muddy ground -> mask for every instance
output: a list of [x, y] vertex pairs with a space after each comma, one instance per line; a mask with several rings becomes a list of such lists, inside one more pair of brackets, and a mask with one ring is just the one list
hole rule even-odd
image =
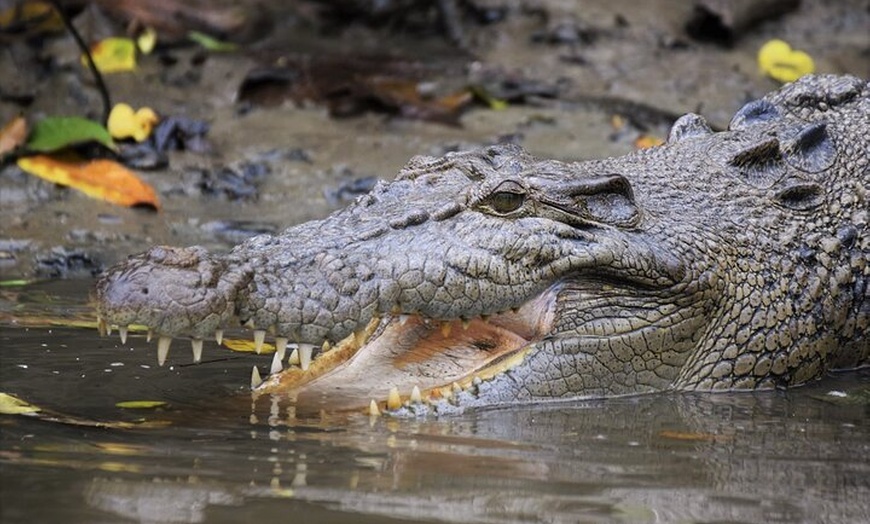
[[[457, 3], [459, 13], [448, 32], [440, 23], [435, 2], [409, 2], [413, 10], [373, 22], [363, 14], [337, 21], [324, 17], [319, 2], [261, 2], [256, 12], [262, 22], [249, 27], [238, 52], [206, 52], [194, 46], [172, 45], [141, 59], [137, 71], [105, 76], [113, 100], [153, 107], [158, 113], [208, 122], [211, 152], [171, 151], [167, 168], [137, 171], [160, 193], [160, 212], [117, 207], [28, 176], [11, 163], [0, 170], [0, 280], [21, 277], [76, 277], [93, 275], [112, 262], [155, 244], [201, 244], [213, 249], [226, 249], [252, 233], [278, 231], [289, 225], [326, 215], [369, 186], [373, 177], [390, 179], [413, 154], [436, 154], [504, 141], [517, 142], [538, 156], [572, 160], [623, 154], [635, 149], [635, 139], [644, 134], [663, 137], [674, 117], [690, 110], [705, 115], [715, 128], [725, 128], [734, 110], [780, 85], [757, 70], [756, 53], [764, 41], [779, 37], [814, 57], [817, 72], [870, 75], [870, 2], [865, 0], [807, 1], [724, 36], [709, 28], [692, 37], [686, 28], [697, 7], [682, 0], [632, 1], [484, 0]], [[451, 124], [400, 115], [401, 109], [374, 102], [349, 116], [336, 116], [325, 103], [287, 101], [273, 107], [239, 99], [240, 86], [253, 69], [285, 63], [288, 57], [318, 64], [339, 58], [352, 63], [402, 63], [422, 71], [419, 90], [445, 91], [478, 83], [482, 77], [494, 82], [493, 95], [510, 99], [506, 108], [497, 111], [479, 99]], [[30, 120], [47, 115], [99, 116], [100, 100], [90, 75], [77, 62], [78, 52], [68, 34], [31, 40], [6, 39], [0, 57], [0, 122], [22, 111]]]

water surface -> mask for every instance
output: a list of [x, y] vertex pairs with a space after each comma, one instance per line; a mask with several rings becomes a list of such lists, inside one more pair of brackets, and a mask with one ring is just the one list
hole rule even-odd
[[[556, 523], [595, 522], [809, 522], [856, 523], [870, 521], [870, 370], [841, 374], [804, 388], [755, 394], [664, 394], [596, 401], [505, 408], [439, 419], [403, 420], [362, 416], [297, 421], [282, 400], [262, 397], [254, 404], [246, 390], [252, 364], [268, 369], [270, 357], [243, 355], [207, 344], [203, 364], [190, 366], [190, 349], [176, 340], [166, 368], [157, 367], [155, 343], [133, 334], [123, 346], [117, 337], [102, 338], [92, 329], [44, 326], [44, 319], [89, 318], [87, 281], [61, 281], [0, 290], [0, 390], [62, 415], [60, 423], [23, 416], [0, 416], [0, 516], [3, 522], [359, 522]], [[125, 429], [72, 424], [92, 421], [135, 422], [140, 419], [169, 422], [165, 427]], [[158, 410], [124, 410], [115, 404], [127, 400], [162, 400], [168, 405]]]

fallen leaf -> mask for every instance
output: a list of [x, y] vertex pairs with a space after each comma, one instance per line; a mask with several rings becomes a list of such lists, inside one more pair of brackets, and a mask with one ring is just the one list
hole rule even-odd
[[[255, 352], [255, 346], [253, 340], [237, 339], [231, 339], [223, 338], [222, 345], [234, 351], [241, 352]], [[264, 342], [260, 353], [270, 353], [275, 351], [275, 347], [271, 344], [267, 342]]]
[[189, 39], [208, 50], [218, 52], [228, 52], [237, 50], [238, 46], [235, 44], [219, 40], [204, 33], [197, 31], [189, 31], [187, 35]]
[[13, 415], [27, 415], [43, 421], [86, 427], [117, 429], [146, 429], [163, 428], [169, 426], [172, 422], [159, 420], [152, 421], [144, 420], [138, 420], [134, 422], [120, 421], [103, 421], [88, 419], [56, 412], [49, 409], [44, 409], [29, 403], [12, 395], [0, 392], [0, 414]]
[[643, 134], [637, 138], [634, 142], [634, 146], [639, 149], [644, 149], [661, 145], [665, 142], [662, 138], [653, 135]]
[[[91, 49], [91, 56], [97, 69], [102, 73], [110, 73], [130, 71], [135, 70], [136, 66], [136, 44], [131, 38], [117, 37], [110, 37], [96, 43]], [[81, 56], [81, 61], [83, 66], [87, 67], [87, 60], [85, 56]]]
[[13, 2], [6, 5], [10, 6], [0, 12], [0, 29], [4, 33], [19, 36], [33, 37], [42, 33], [63, 31], [65, 29], [61, 19], [49, 1], [34, 0], [36, 1]]
[[150, 206], [157, 210], [160, 206], [155, 192], [152, 187], [141, 180], [134, 173], [118, 163], [111, 160], [101, 159], [86, 161], [60, 159], [45, 155], [37, 155], [18, 159], [17, 163], [22, 170], [51, 182], [74, 188], [94, 198], [129, 207], [140, 205]]
[[39, 407], [30, 404], [12, 395], [4, 393], [0, 393], [0, 414], [4, 414], [8, 415], [13, 414], [20, 414], [35, 413], [41, 411]]
[[120, 408], [127, 409], [153, 409], [159, 407], [163, 407], [167, 405], [167, 403], [163, 401], [158, 401], [140, 400], [138, 401], [124, 401], [116, 403], [115, 406]]
[[160, 121], [157, 115], [150, 107], [143, 107], [134, 112], [133, 108], [127, 104], [123, 103], [118, 103], [112, 109], [109, 115], [107, 125], [108, 130], [111, 136], [118, 139], [132, 138], [137, 142], [143, 142], [150, 136], [153, 128]]
[[27, 137], [27, 124], [25, 120], [22, 116], [15, 116], [0, 130], [0, 157], [5, 154], [16, 149], [24, 143]]
[[147, 55], [151, 53], [156, 46], [157, 38], [157, 33], [153, 27], [146, 27], [139, 35], [136, 40], [137, 47], [142, 54]]
[[759, 50], [757, 58], [761, 71], [772, 78], [781, 82], [792, 82], [805, 75], [815, 72], [814, 61], [810, 55], [802, 51], [794, 50], [787, 42], [777, 39], [772, 39], [765, 43]]
[[117, 149], [107, 129], [99, 123], [80, 117], [50, 117], [39, 121], [35, 125], [25, 146], [29, 151], [38, 152], [53, 152], [72, 145], [95, 141], [113, 150]]

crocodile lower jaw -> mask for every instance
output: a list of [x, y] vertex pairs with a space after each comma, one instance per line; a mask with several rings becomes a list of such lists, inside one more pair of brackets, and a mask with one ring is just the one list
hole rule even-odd
[[552, 329], [556, 291], [554, 287], [512, 311], [486, 317], [467, 320], [432, 320], [414, 315], [391, 316], [374, 320], [363, 330], [346, 338], [327, 351], [320, 353], [305, 370], [295, 366], [274, 373], [254, 389], [255, 395], [278, 394], [288, 397], [295, 403], [297, 412], [365, 410], [373, 413], [397, 408], [412, 402], [428, 402], [450, 397], [478, 380], [486, 380], [515, 366], [531, 351], [533, 343], [545, 337]]

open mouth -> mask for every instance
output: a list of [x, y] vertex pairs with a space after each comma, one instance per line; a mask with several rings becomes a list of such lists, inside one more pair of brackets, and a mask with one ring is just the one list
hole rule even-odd
[[393, 410], [410, 403], [427, 402], [448, 398], [458, 391], [466, 389], [477, 380], [486, 380], [511, 368], [521, 362], [536, 342], [547, 336], [552, 330], [557, 292], [556, 285], [518, 308], [490, 316], [471, 319], [433, 320], [416, 315], [395, 315], [373, 320], [366, 328], [346, 338], [327, 351], [322, 351], [303, 367], [294, 366], [273, 374], [254, 390], [256, 394], [277, 393], [289, 396], [295, 403], [297, 411], [344, 410], [365, 409], [375, 413], [386, 409]]

